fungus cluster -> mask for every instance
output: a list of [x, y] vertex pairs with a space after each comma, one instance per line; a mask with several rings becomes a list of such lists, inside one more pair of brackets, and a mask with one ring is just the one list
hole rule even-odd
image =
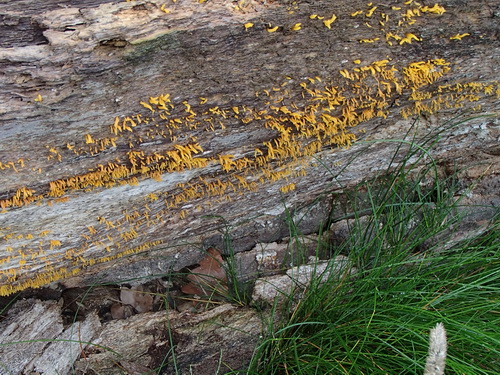
[[[0, 254], [0, 296], [74, 275], [86, 267], [149, 250], [159, 246], [163, 241], [149, 241], [147, 235], [151, 229], [160, 227], [174, 214], [178, 220], [186, 220], [207, 210], [212, 205], [230, 200], [232, 196], [257, 190], [265, 184], [273, 183], [282, 194], [293, 194], [311, 156], [329, 148], [350, 146], [356, 139], [356, 126], [376, 118], [385, 118], [391, 113], [397, 112], [404, 117], [435, 112], [444, 108], [457, 108], [486, 96], [500, 97], [500, 84], [496, 81], [440, 84], [440, 79], [452, 69], [452, 63], [439, 58], [412, 62], [403, 67], [388, 58], [367, 63], [354, 59], [352, 67], [335, 72], [329, 77], [312, 76], [301, 81], [287, 76], [282, 84], [255, 92], [257, 105], [234, 104], [224, 107], [210, 104], [209, 98], [171, 99], [179, 96], [166, 93], [139, 100], [138, 113], [114, 117], [98, 132], [87, 132], [60, 145], [47, 145], [47, 159], [55, 163], [76, 156], [116, 155], [112, 161], [98, 163], [87, 172], [52, 180], [42, 187], [21, 186], [0, 201], [1, 216], [28, 205], [66, 204], [72, 193], [82, 194], [129, 185], [138, 185], [145, 180], [162, 181], [165, 175], [190, 171], [194, 172], [188, 182], [147, 192], [139, 204], [131, 209], [89, 219], [78, 240], [69, 241], [51, 234], [49, 230], [38, 233], [16, 233], [9, 226], [0, 228], [0, 239], [5, 246]], [[350, 17], [360, 18], [371, 30], [377, 22], [381, 36], [359, 40], [365, 43], [374, 43], [380, 40], [401, 45], [422, 39], [406, 29], [425, 13], [442, 14], [445, 10], [437, 4], [429, 8], [411, 0], [399, 7], [385, 8], [369, 3], [366, 9], [353, 12]], [[238, 153], [210, 149], [210, 143], [204, 138], [230, 136], [237, 125], [240, 129], [261, 127], [275, 135], [261, 143], [245, 145]], [[0, 172], [17, 172], [25, 167], [26, 158], [0, 162]], [[314, 14], [308, 17], [311, 22], [321, 21], [326, 30], [333, 28], [338, 16]], [[32, 277], [18, 281], [18, 276], [32, 271], [35, 264], [38, 270]], [[291, 25], [291, 31], [299, 31], [307, 25], [305, 21]], [[56, 269], [54, 265], [62, 259], [72, 267]], [[275, 33], [279, 27], [270, 25], [266, 31]], [[450, 38], [458, 40], [468, 35], [460, 34]], [[243, 26], [248, 30], [254, 26], [250, 21]], [[409, 104], [398, 108], [398, 99]], [[166, 7], [161, 10], [168, 14]]]
[[[378, 36], [359, 39], [359, 43], [372, 43], [383, 41], [391, 46], [397, 44], [401, 45], [406, 44], [410, 44], [414, 41], [422, 41], [422, 38], [409, 31], [418, 19], [427, 15], [436, 15], [440, 16], [446, 12], [445, 8], [437, 4], [432, 6], [428, 6], [413, 0], [401, 2], [400, 6], [394, 6], [389, 7], [383, 3], [378, 5], [373, 2], [367, 3], [365, 9], [356, 10], [350, 14], [350, 17], [361, 21], [369, 32], [378, 34]], [[286, 30], [297, 31], [310, 26], [314, 26], [317, 21], [322, 22], [323, 26], [328, 29], [332, 29], [332, 25], [338, 18], [336, 14], [323, 15], [315, 14], [311, 14], [301, 22], [290, 25], [275, 25], [268, 23], [266, 28], [267, 32], [273, 33], [281, 29]], [[470, 34], [464, 33], [449, 38], [459, 40], [463, 37]], [[244, 24], [245, 30], [254, 27], [254, 23], [248, 22]], [[298, 4], [293, 7], [289, 7], [289, 13], [292, 14], [298, 9]]]

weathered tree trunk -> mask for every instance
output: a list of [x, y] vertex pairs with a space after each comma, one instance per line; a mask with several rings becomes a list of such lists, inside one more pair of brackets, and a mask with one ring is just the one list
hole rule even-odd
[[[362, 146], [353, 140], [403, 139], [417, 115], [423, 115], [414, 131], [420, 135], [443, 124], [446, 119], [467, 110], [481, 114], [498, 112], [500, 55], [498, 38], [500, 10], [496, 1], [448, 1], [428, 7], [416, 2], [366, 5], [366, 1], [240, 1], [142, 0], [127, 2], [59, 1], [15, 1], [0, 5], [0, 73], [0, 296], [59, 280], [69, 286], [96, 281], [114, 281], [167, 272], [196, 262], [201, 256], [199, 248], [222, 243], [221, 229], [229, 229], [236, 252], [249, 249], [258, 241], [272, 241], [286, 235], [283, 201], [294, 210], [313, 202], [324, 191], [352, 185], [383, 169], [394, 145], [378, 141], [371, 146], [335, 178], [340, 184], [332, 185], [332, 172], [337, 173]], [[446, 134], [433, 152], [445, 165], [474, 166], [464, 178], [488, 177], [478, 200], [498, 206], [499, 140], [498, 118], [491, 117], [465, 122]], [[312, 231], [329, 213], [328, 204], [321, 203], [302, 231]]]

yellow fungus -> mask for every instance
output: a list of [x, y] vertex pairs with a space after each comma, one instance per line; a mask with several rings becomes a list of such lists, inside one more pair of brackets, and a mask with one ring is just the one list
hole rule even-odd
[[440, 15], [444, 14], [446, 12], [445, 8], [437, 4], [436, 4], [432, 7], [424, 6], [419, 8], [420, 11], [427, 13], [432, 13]]
[[155, 111], [151, 105], [145, 102], [141, 101], [140, 104], [144, 107], [148, 109], [152, 112], [154, 113]]
[[223, 170], [226, 172], [230, 171], [235, 164], [234, 159], [233, 161], [234, 155], [219, 155], [219, 161], [221, 165]]
[[42, 102], [43, 100], [43, 99], [41, 95], [42, 94], [38, 94], [36, 98], [33, 100], [36, 102]]
[[359, 43], [373, 43], [381, 39], [377, 37], [378, 38], [367, 39], [363, 39], [359, 40]]
[[287, 193], [296, 189], [296, 185], [293, 183], [281, 187], [280, 190], [283, 193]]
[[465, 37], [471, 35], [468, 33], [465, 33], [461, 34], [457, 34], [449, 38], [451, 40], [460, 40]]
[[162, 4], [160, 8], [160, 10], [167, 14], [169, 14], [171, 11], [170, 10], [166, 8], [166, 4]]
[[316, 14], [312, 14], [308, 17], [311, 19], [315, 19], [319, 16]]
[[[20, 187], [9, 197], [0, 201], [3, 210], [32, 203], [48, 202], [65, 202], [67, 193], [76, 190], [83, 193], [98, 188], [108, 188], [122, 184], [138, 184], [145, 179], [161, 179], [162, 174], [220, 164], [219, 178], [199, 170], [194, 173], [196, 180], [177, 185], [174, 191], [158, 191], [145, 195], [137, 210], [131, 213], [124, 212], [113, 221], [100, 217], [96, 225], [87, 228], [78, 240], [86, 242], [81, 248], [63, 249], [61, 256], [71, 260], [74, 265], [89, 266], [146, 250], [162, 242], [151, 242], [128, 249], [127, 242], [144, 242], [142, 230], [153, 231], [145, 228], [165, 222], [165, 218], [195, 215], [213, 203], [224, 202], [233, 198], [229, 193], [245, 194], [241, 189], [256, 190], [259, 184], [280, 181], [273, 188], [287, 194], [297, 187], [287, 179], [304, 175], [306, 171], [303, 165], [305, 157], [313, 155], [327, 146], [347, 147], [357, 138], [348, 128], [377, 117], [384, 118], [389, 114], [389, 103], [397, 103], [397, 93], [408, 92], [409, 105], [400, 111], [403, 116], [417, 115], [425, 111], [431, 113], [441, 107], [449, 109], [466, 101], [478, 101], [483, 94], [500, 96], [500, 86], [496, 83], [457, 86], [435, 84], [432, 92], [425, 89], [450, 70], [449, 63], [442, 59], [412, 62], [400, 70], [387, 59], [373, 62], [363, 66], [360, 59], [352, 61], [358, 66], [340, 71], [342, 86], [333, 86], [319, 77], [309, 78], [296, 82], [287, 77], [286, 86], [276, 84], [266, 90], [260, 88], [264, 105], [252, 108], [239, 104], [211, 108], [200, 114], [195, 113], [188, 102], [176, 99], [185, 105], [173, 115], [167, 113], [174, 108], [167, 93], [139, 104], [151, 112], [148, 116], [131, 114], [127, 117], [115, 117], [114, 124], [110, 126], [113, 138], [91, 138], [91, 145], [79, 147], [69, 143], [79, 155], [97, 153], [112, 145], [131, 145], [127, 154], [97, 165], [93, 169], [76, 176], [71, 176], [48, 182], [43, 194], [27, 187]], [[241, 123], [261, 123], [276, 134], [270, 141], [257, 144], [241, 156], [212, 154], [206, 158], [198, 157], [203, 150], [196, 138], [203, 139], [197, 132], [197, 137], [189, 137], [189, 130], [217, 131], [242, 116]], [[26, 262], [31, 257], [47, 264], [56, 261], [59, 251], [47, 251], [63, 245], [55, 239], [40, 245], [40, 254], [23, 252], [13, 261]], [[12, 293], [13, 288], [26, 287], [29, 282], [10, 283], [26, 270], [19, 268], [11, 273], [1, 272], [2, 281], [10, 282], [9, 288], [0, 287], [0, 293]], [[160, 136], [162, 131], [172, 140], [159, 144], [149, 153], [137, 147], [145, 140]], [[39, 283], [73, 274], [74, 269], [54, 276], [51, 268], [46, 268], [47, 273], [38, 273], [31, 277], [30, 282], [42, 274]], [[86, 249], [92, 246], [103, 252], [91, 259], [84, 259]], [[6, 161], [0, 164], [0, 169], [13, 170], [23, 163]], [[185, 203], [206, 197], [194, 210], [187, 210]], [[47, 147], [49, 155], [56, 159], [60, 152], [54, 147]], [[385, 40], [399, 40], [403, 38], [388, 33]], [[293, 98], [301, 93], [306, 100], [293, 102]], [[173, 139], [177, 136], [184, 141], [178, 145]], [[416, 36], [406, 34], [405, 39], [416, 40]], [[200, 104], [206, 104], [206, 98], [200, 98]], [[141, 131], [130, 132], [138, 125]], [[22, 238], [15, 234], [10, 239]], [[1, 258], [0, 263], [9, 262]], [[25, 234], [22, 240], [30, 238]]]
[[301, 25], [302, 25], [301, 23], [297, 23], [291, 27], [292, 32], [293, 31], [297, 31], [301, 29]]
[[95, 142], [90, 134], [86, 134], [85, 137], [85, 143], [88, 144], [95, 143]]
[[422, 39], [417, 37], [417, 36], [411, 33], [407, 33], [404, 39], [403, 37], [399, 42], [400, 45], [402, 45], [406, 43], [411, 44], [412, 40], [421, 41], [422, 41]]
[[390, 32], [386, 33], [386, 39], [388, 42], [390, 38], [394, 39], [398, 41], [402, 39], [402, 37], [396, 34], [391, 33], [393, 32]]
[[331, 25], [337, 18], [337, 17], [334, 13], [331, 18], [328, 19], [323, 21], [324, 25], [329, 29], [331, 29]]
[[371, 17], [376, 9], [379, 7], [375, 6], [373, 7], [366, 12], [365, 15], [367, 17]]
[[246, 30], [247, 30], [253, 27], [255, 25], [251, 22], [247, 22], [249, 23], [245, 23], [244, 26]]
[[61, 246], [61, 242], [57, 240], [50, 240], [50, 249], [55, 249], [53, 248]]
[[267, 28], [267, 31], [271, 33], [277, 31], [279, 27], [277, 26], [273, 27], [271, 27]]

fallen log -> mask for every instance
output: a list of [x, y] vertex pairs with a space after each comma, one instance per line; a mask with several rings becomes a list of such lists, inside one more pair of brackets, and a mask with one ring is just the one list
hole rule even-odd
[[[498, 5], [493, 1], [447, 1], [430, 6], [415, 1], [395, 2], [391, 5], [360, 2], [221, 1], [173, 1], [145, 0], [118, 2], [97, 1], [83, 2], [48, 1], [34, 4], [24, 1], [1, 5], [0, 92], [0, 296], [58, 281], [70, 286], [106, 281], [115, 282], [177, 270], [202, 258], [201, 248], [223, 245], [222, 230], [230, 230], [234, 251], [246, 251], [260, 241], [271, 242], [286, 235], [285, 204], [296, 214], [316, 201], [316, 210], [302, 229], [304, 233], [313, 231], [330, 215], [328, 200], [318, 201], [324, 192], [351, 186], [383, 169], [393, 150], [391, 143], [375, 142], [350, 162], [365, 141], [404, 138], [410, 129], [418, 136], [438, 127], [458, 113], [493, 114], [498, 111], [499, 83]], [[483, 117], [463, 123], [449, 131], [432, 153], [448, 167], [455, 162], [463, 168], [475, 165], [475, 174], [498, 186], [498, 117]], [[485, 188], [481, 200], [498, 205], [498, 195]], [[418, 117], [420, 126], [411, 127]]]

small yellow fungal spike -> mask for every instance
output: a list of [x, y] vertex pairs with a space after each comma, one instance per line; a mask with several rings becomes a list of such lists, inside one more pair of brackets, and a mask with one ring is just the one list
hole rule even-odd
[[235, 163], [233, 159], [234, 157], [234, 155], [219, 155], [219, 161], [221, 165], [223, 170], [227, 172], [231, 170], [233, 165], [235, 165]]
[[465, 33], [461, 34], [457, 34], [449, 38], [451, 40], [460, 40], [465, 37], [471, 35], [468, 33]]
[[337, 18], [337, 17], [334, 13], [331, 18], [323, 21], [324, 25], [329, 29], [331, 29], [331, 25]]
[[390, 38], [392, 38], [396, 40], [400, 40], [403, 38], [396, 34], [391, 33], [393, 32], [389, 32], [387, 33], [386, 34], [386, 39], [388, 42]]
[[88, 144], [95, 143], [95, 142], [90, 134], [86, 134], [85, 136], [85, 140], [86, 144]]
[[169, 14], [171, 11], [165, 7], [166, 5], [167, 4], [162, 4], [162, 7], [161, 5], [160, 10], [167, 14]]
[[268, 28], [267, 27], [267, 31], [271, 33], [277, 31], [279, 27], [277, 26]]
[[185, 111], [188, 113], [190, 113], [191, 109], [191, 105], [186, 101], [181, 102], [184, 104], [186, 108]]
[[419, 8], [419, 10], [423, 12], [432, 13], [436, 14], [441, 15], [446, 12], [445, 8], [437, 4], [436, 4], [432, 7], [424, 6]]
[[151, 105], [145, 102], [141, 101], [140, 104], [144, 107], [148, 109], [152, 112], [154, 113], [155, 111]]
[[315, 19], [319, 16], [316, 14], [312, 14], [308, 17], [311, 19]]
[[33, 100], [36, 102], [42, 102], [43, 100], [42, 96], [39, 94], [38, 94], [36, 98]]
[[301, 25], [303, 24], [299, 23], [296, 23], [296, 24], [292, 26], [291, 30], [293, 31], [297, 31], [301, 29]]
[[377, 6], [372, 7], [370, 10], [368, 10], [365, 15], [367, 17], [371, 17], [376, 9], [377, 9]]
[[411, 33], [407, 33], [404, 39], [403, 37], [399, 42], [400, 45], [402, 45], [406, 43], [411, 44], [412, 40], [421, 41], [422, 41], [422, 39], [418, 37]]
[[354, 60], [353, 63], [356, 64], [360, 64], [361, 62], [361, 60], [357, 59], [358, 60]]
[[379, 40], [381, 38], [374, 38], [372, 39], [362, 39], [358, 42], [363, 43], [373, 43]]
[[285, 193], [295, 190], [296, 186], [294, 183], [291, 183], [291, 184], [284, 186], [283, 185], [280, 189], [280, 191], [283, 193]]
[[340, 73], [344, 78], [351, 79], [351, 77], [348, 71], [346, 70], [341, 70]]
[[151, 202], [152, 200], [152, 202], [157, 200], [159, 199], [158, 195], [154, 193], [151, 193], [146, 196], [148, 197]]
[[361, 10], [357, 11], [356, 11], [352, 13], [351, 12], [351, 17], [356, 17], [358, 15], [363, 14], [363, 11]]
[[61, 242], [57, 240], [50, 240], [50, 249], [55, 249], [53, 248], [61, 246]]
[[251, 22], [247, 22], [249, 23], [245, 23], [244, 26], [246, 30], [247, 30], [253, 27], [255, 25]]

